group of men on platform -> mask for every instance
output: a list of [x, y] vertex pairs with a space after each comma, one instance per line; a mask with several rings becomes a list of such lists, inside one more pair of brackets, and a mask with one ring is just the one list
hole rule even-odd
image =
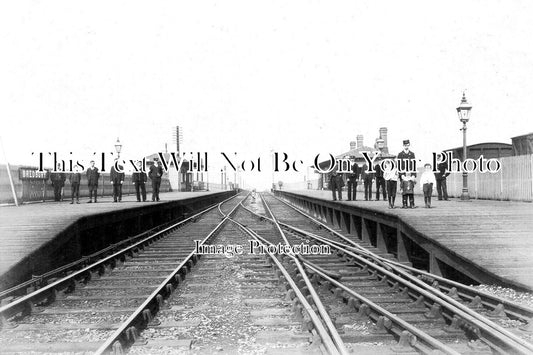
[[[353, 164], [351, 171], [347, 176], [347, 190], [348, 196], [347, 201], [355, 201], [358, 182], [362, 181], [364, 185], [364, 201], [372, 201], [372, 189], [374, 181], [376, 185], [376, 201], [380, 201], [380, 191], [384, 201], [388, 200], [389, 208], [395, 208], [395, 200], [399, 181], [402, 195], [402, 208], [416, 208], [414, 201], [414, 187], [416, 183], [416, 172], [408, 172], [409, 162], [415, 159], [415, 154], [410, 149], [410, 140], [404, 140], [403, 145], [404, 149], [397, 155], [397, 160], [400, 164], [399, 169], [391, 165], [390, 161], [386, 161], [383, 170], [379, 158], [373, 169], [373, 173], [368, 169], [368, 165], [364, 164], [362, 168], [356, 163]], [[437, 165], [437, 172], [433, 173], [430, 164], [425, 164], [423, 173], [420, 180], [424, 196], [425, 208], [431, 208], [431, 197], [434, 185], [436, 185], [439, 200], [448, 200], [446, 179], [449, 174], [446, 169], [446, 164], [442, 162]], [[338, 199], [342, 201], [342, 189], [344, 186], [344, 181], [343, 176], [335, 171], [333, 171], [329, 182], [329, 186], [332, 191], [334, 202]]]
[[[132, 182], [135, 187], [137, 202], [146, 201], [146, 190], [145, 183], [150, 177], [152, 185], [152, 201], [160, 201], [159, 193], [163, 172], [163, 170], [158, 158], [154, 158], [154, 164], [149, 168], [148, 177], [145, 172], [141, 170], [141, 162], [137, 163], [138, 171], [132, 172]], [[121, 202], [122, 198], [122, 187], [125, 177], [122, 166], [117, 164], [119, 169], [113, 165], [110, 171], [110, 181], [113, 186], [113, 202]], [[87, 203], [93, 203], [93, 194], [94, 196], [94, 203], [96, 203], [98, 194], [97, 192], [100, 175], [99, 169], [95, 166], [95, 161], [90, 161], [91, 166], [87, 169], [86, 173], [90, 199]], [[62, 201], [62, 191], [67, 177], [66, 173], [58, 171], [50, 174], [50, 179], [54, 189], [54, 201]], [[71, 186], [71, 205], [75, 201], [79, 205], [79, 188], [81, 181], [81, 174], [80, 167], [76, 165], [73, 172], [69, 174], [69, 179]], [[58, 170], [62, 167], [58, 164]]]

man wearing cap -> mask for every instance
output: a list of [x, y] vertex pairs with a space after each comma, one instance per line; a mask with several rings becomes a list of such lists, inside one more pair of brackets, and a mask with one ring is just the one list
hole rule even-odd
[[159, 159], [158, 158], [154, 158], [154, 163], [150, 168], [149, 173], [149, 177], [152, 181], [152, 201], [160, 201], [159, 196], [159, 190], [161, 182], [161, 178], [163, 174], [163, 170], [159, 163]]
[[[403, 150], [398, 154], [397, 158], [399, 166], [398, 167], [399, 176], [402, 177], [407, 171], [411, 172], [412, 176], [416, 177], [416, 165], [415, 156], [414, 152], [410, 151], [410, 140], [403, 140]], [[412, 159], [415, 163], [410, 163]], [[410, 171], [411, 167], [414, 171]]]
[[62, 197], [62, 190], [64, 186], [66, 178], [66, 174], [61, 171], [61, 163], [60, 165], [58, 162], [56, 171], [51, 173], [50, 175], [50, 179], [54, 188], [54, 200], [58, 202], [59, 201], [61, 201]]
[[137, 199], [137, 202], [141, 202], [141, 196], [142, 198], [142, 202], [146, 202], [146, 193], [145, 182], [147, 181], [147, 177], [146, 173], [142, 170], [142, 164], [141, 162], [137, 162], [137, 168], [138, 170], [132, 173], [132, 181], [135, 186], [136, 195]]
[[[410, 140], [403, 140], [403, 150], [398, 154], [397, 159], [399, 167], [398, 168], [398, 174], [401, 182], [406, 181], [410, 181], [414, 182], [417, 175], [416, 172], [416, 165], [415, 156], [414, 152], [410, 151]], [[414, 204], [414, 199], [411, 200], [411, 208], [417, 208]], [[406, 177], [406, 172], [410, 172], [410, 176]], [[406, 206], [405, 201], [404, 202], [404, 206]], [[410, 162], [413, 161], [413, 163]]]
[[100, 175], [100, 174], [97, 167], [95, 167], [95, 162], [96, 161], [92, 160], [90, 162], [91, 166], [87, 169], [86, 173], [88, 184], [90, 199], [87, 203], [92, 203], [92, 198], [94, 193], [94, 201], [96, 204], [97, 200], [97, 194], [98, 182]]
[[74, 204], [74, 200], [76, 197], [76, 204], [79, 204], [79, 188], [81, 180], [81, 175], [78, 164], [74, 168], [74, 172], [70, 174], [69, 179], [69, 180], [71, 184], [71, 203], [69, 204]]
[[[113, 186], [113, 195], [114, 203], [115, 201], [116, 203], [118, 198], [118, 202], [121, 202], [122, 194], [122, 183], [123, 185], [125, 175], [123, 171], [123, 166], [119, 165], [118, 163], [118, 159], [116, 159], [115, 162], [110, 171], [110, 175], [111, 183]], [[117, 165], [118, 169], [116, 167]]]
[[349, 201], [353, 200], [354, 202], [356, 199], [357, 182], [359, 178], [360, 172], [360, 168], [357, 163], [354, 162], [352, 166], [351, 173], [348, 174], [348, 196], [347, 200]]
[[338, 190], [339, 200], [342, 200], [342, 188], [340, 185], [340, 181], [336, 171], [332, 171], [329, 181], [329, 187], [332, 191], [333, 202], [337, 200], [337, 192]]
[[447, 171], [447, 164], [444, 162], [440, 162], [437, 166], [437, 168], [438, 172], [434, 173], [436, 180], [436, 187], [438, 196], [438, 200], [442, 200], [444, 197], [444, 200], [448, 201], [447, 186], [447, 178], [450, 174], [451, 173]]
[[364, 191], [365, 201], [371, 201], [372, 199], [372, 186], [375, 175], [375, 173], [369, 171], [369, 168], [367, 164], [365, 164], [362, 169], [361, 177], [363, 181], [364, 187]]

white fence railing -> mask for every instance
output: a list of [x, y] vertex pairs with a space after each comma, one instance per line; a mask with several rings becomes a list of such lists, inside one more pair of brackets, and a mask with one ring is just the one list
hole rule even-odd
[[[501, 170], [497, 173], [481, 173], [477, 171], [473, 173], [468, 174], [468, 185], [470, 198], [500, 200], [533, 201], [533, 155], [524, 155], [520, 156], [516, 156], [500, 158], [501, 166]], [[461, 196], [463, 180], [461, 173], [450, 174], [447, 180], [448, 186], [448, 192], [450, 196], [457, 197]]]

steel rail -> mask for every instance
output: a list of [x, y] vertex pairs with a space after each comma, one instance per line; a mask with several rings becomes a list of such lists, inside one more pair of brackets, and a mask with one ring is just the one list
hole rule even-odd
[[[286, 280], [294, 291], [297, 298], [307, 312], [317, 331], [325, 347], [329, 354], [342, 354], [337, 348], [327, 329], [325, 328], [320, 319], [298, 287], [288, 272], [278, 259], [266, 248], [265, 250], [281, 272]], [[248, 227], [235, 220], [230, 218], [230, 221], [236, 224], [239, 228], [263, 245], [268, 242], [254, 231]]]
[[[533, 344], [528, 342], [502, 327], [464, 305], [447, 295], [408, 273], [395, 267], [400, 265], [393, 265], [393, 262], [382, 258], [366, 250], [362, 247], [356, 245], [358, 249], [363, 249], [365, 254], [370, 257], [375, 259], [379, 259], [380, 262], [386, 264], [384, 267], [400, 274], [404, 278], [426, 290], [436, 296], [442, 299], [449, 304], [467, 314], [471, 318], [475, 319], [484, 324], [508, 338], [519, 344], [533, 354]], [[329, 231], [346, 240], [346, 238], [332, 229], [302, 212], [276, 197], [276, 199], [286, 204], [297, 211], [317, 222]], [[285, 226], [294, 230], [297, 230], [305, 235], [315, 238], [324, 238], [314, 234], [283, 223], [281, 223]], [[502, 303], [513, 305], [515, 309], [525, 308], [507, 301]], [[342, 245], [342, 248], [347, 248], [341, 243], [325, 239], [330, 242]], [[404, 270], [405, 266], [400, 264]], [[372, 263], [367, 265], [371, 266]], [[269, 217], [261, 216], [265, 218]], [[453, 313], [457, 313], [451, 310]]]
[[[0, 307], [0, 328], [4, 327], [8, 323], [8, 319], [21, 312], [31, 313], [34, 303], [42, 301], [50, 297], [55, 297], [55, 292], [59, 291], [67, 287], [71, 287], [77, 278], [87, 279], [87, 274], [96, 269], [100, 269], [109, 263], [114, 263], [117, 259], [126, 254], [134, 251], [140, 247], [153, 240], [160, 237], [166, 233], [204, 214], [215, 208], [218, 204], [206, 208], [206, 209], [200, 212], [162, 230], [146, 238], [96, 262], [49, 284], [29, 294], [16, 299], [12, 302], [4, 306]], [[235, 195], [219, 203], [224, 203], [234, 198], [239, 195]]]
[[[348, 354], [348, 352], [341, 337], [336, 329], [320, 299], [308, 277], [301, 263], [299, 256], [295, 257], [295, 263], [309, 291], [312, 296], [316, 306], [330, 333], [340, 353], [344, 354]], [[290, 245], [290, 244], [275, 217], [264, 198], [261, 197], [263, 204], [268, 212], [271, 216], [274, 224], [285, 242], [286, 245]], [[239, 204], [242, 205], [242, 202]]]
[[[444, 294], [435, 294], [434, 290], [426, 290], [427, 284], [423, 283], [423, 289], [417, 284], [422, 282], [414, 277], [409, 281], [382, 267], [358, 255], [354, 254], [346, 249], [333, 243], [326, 239], [318, 236], [312, 236], [306, 233], [306, 235], [329, 245], [356, 259], [377, 271], [399, 282], [406, 287], [431, 300], [450, 312], [460, 317], [467, 322], [471, 323], [492, 337], [503, 342], [506, 345], [518, 353], [525, 354], [532, 354], [533, 345], [527, 342], [490, 321]], [[496, 348], [500, 347], [495, 344], [491, 340], [484, 338], [484, 340]], [[508, 341], [503, 340], [504, 336]]]
[[[199, 255], [193, 249], [170, 274], [130, 316], [127, 320], [123, 322], [120, 326], [98, 349], [95, 353], [96, 355], [107, 354], [116, 350], [123, 351], [124, 347], [138, 336], [139, 328], [144, 328], [149, 322], [144, 315], [147, 309], [152, 317], [161, 306], [161, 302], [170, 295], [179, 282], [179, 275], [185, 275]], [[201, 246], [214, 235], [229, 218], [229, 217], [237, 208], [240, 204], [236, 204], [233, 208], [200, 243]], [[220, 205], [228, 201], [228, 199], [218, 204]], [[232, 198], [239, 196], [235, 194]]]
[[[528, 322], [533, 316], [533, 309], [490, 294], [474, 288], [434, 274], [408, 266], [392, 260], [386, 259], [362, 247], [331, 228], [322, 222], [314, 218], [308, 214], [284, 200], [276, 196], [272, 196], [297, 212], [310, 219], [318, 225], [329, 231], [329, 232], [351, 244], [353, 248], [364, 253], [370, 257], [377, 259], [388, 264], [397, 266], [415, 273], [429, 277], [444, 283], [452, 287], [456, 287], [457, 291], [463, 290], [463, 296], [471, 300], [476, 296], [482, 297], [482, 303], [493, 309], [500, 303], [507, 307], [504, 311], [515, 318]], [[280, 222], [281, 225], [290, 226]], [[289, 228], [297, 228], [291, 226]]]
[[[435, 349], [442, 351], [446, 354], [458, 355], [458, 352], [405, 321], [376, 304], [367, 298], [357, 293], [334, 278], [330, 276], [323, 270], [312, 263], [307, 261], [302, 257], [300, 256], [304, 265], [322, 278], [347, 292], [352, 296], [356, 298], [363, 303], [367, 305], [377, 313], [386, 317], [401, 328], [408, 331]], [[245, 209], [252, 213], [256, 216], [260, 216], [249, 209], [245, 207]], [[297, 260], [297, 257], [293, 255], [289, 255], [293, 260]], [[273, 245], [272, 243], [259, 236], [263, 240], [267, 243]], [[268, 221], [272, 222], [272, 220], [267, 217]]]
[[[71, 271], [74, 267], [88, 263], [95, 259], [97, 259], [103, 255], [124, 245], [126, 245], [149, 234], [157, 231], [162, 226], [157, 226], [148, 230], [108, 246], [91, 254], [83, 256], [80, 259], [76, 260], [40, 275], [33, 275], [31, 279], [25, 281], [1, 292], [0, 293], [0, 299], [11, 296], [17, 292], [21, 291], [25, 288], [32, 286], [37, 286], [44, 281], [67, 271]], [[217, 205], [215, 204], [207, 208], [216, 206]], [[171, 223], [166, 225], [171, 225]]]
[[[425, 283], [403, 271], [390, 265], [382, 267], [366, 259], [347, 250], [342, 246], [337, 245], [330, 240], [313, 234], [306, 231], [302, 231], [305, 235], [323, 242], [347, 254], [384, 275], [391, 277], [405, 286], [423, 296], [432, 300], [454, 314], [461, 317], [462, 319], [475, 325], [478, 329], [482, 330], [492, 337], [510, 347], [515, 351], [520, 353], [527, 354], [533, 353], [533, 345], [521, 338], [501, 327], [465, 306], [454, 300], [450, 297], [436, 290]], [[482, 339], [489, 344], [498, 350], [498, 346], [487, 339]], [[267, 216], [263, 216], [251, 211], [255, 215], [269, 220], [273, 223]], [[395, 274], [392, 270], [401, 273], [403, 277]], [[298, 228], [290, 226], [294, 229]]]

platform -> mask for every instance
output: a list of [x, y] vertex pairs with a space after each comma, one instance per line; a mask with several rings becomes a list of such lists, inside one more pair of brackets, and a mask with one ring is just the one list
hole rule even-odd
[[[332, 201], [331, 191], [305, 190], [286, 191], [287, 193], [304, 198], [308, 204], [314, 201], [329, 206], [338, 206], [339, 211], [353, 211], [364, 219], [386, 220], [393, 224], [401, 221], [404, 227], [399, 227], [398, 230], [411, 227], [423, 248], [436, 255], [448, 264], [457, 263], [465, 274], [469, 274], [475, 279], [478, 274], [485, 273], [506, 284], [526, 290], [533, 291], [533, 204], [525, 202], [517, 202], [482, 200], [472, 200], [468, 202], [462, 202], [457, 199], [446, 201], [433, 200], [431, 209], [423, 208], [423, 196], [415, 196], [415, 202], [419, 207], [415, 209], [389, 208], [387, 201]], [[401, 205], [401, 195], [396, 197], [396, 206]]]
[[[28, 276], [28, 273], [37, 274], [57, 266], [44, 260], [48, 258], [59, 259], [66, 263], [95, 250], [82, 250], [91, 241], [91, 249], [104, 247], [111, 242], [116, 242], [122, 238], [133, 233], [139, 233], [169, 218], [174, 218], [184, 211], [192, 210], [214, 203], [215, 197], [221, 199], [220, 190], [207, 192], [169, 192], [160, 194], [161, 202], [137, 202], [135, 195], [123, 196], [122, 202], [114, 203], [111, 197], [100, 198], [97, 203], [89, 203], [87, 198], [81, 199], [79, 204], [70, 204], [70, 201], [36, 203], [19, 206], [0, 206], [0, 291]], [[178, 201], [187, 201], [188, 209], [179, 209]], [[203, 201], [200, 205], [197, 200]]]

